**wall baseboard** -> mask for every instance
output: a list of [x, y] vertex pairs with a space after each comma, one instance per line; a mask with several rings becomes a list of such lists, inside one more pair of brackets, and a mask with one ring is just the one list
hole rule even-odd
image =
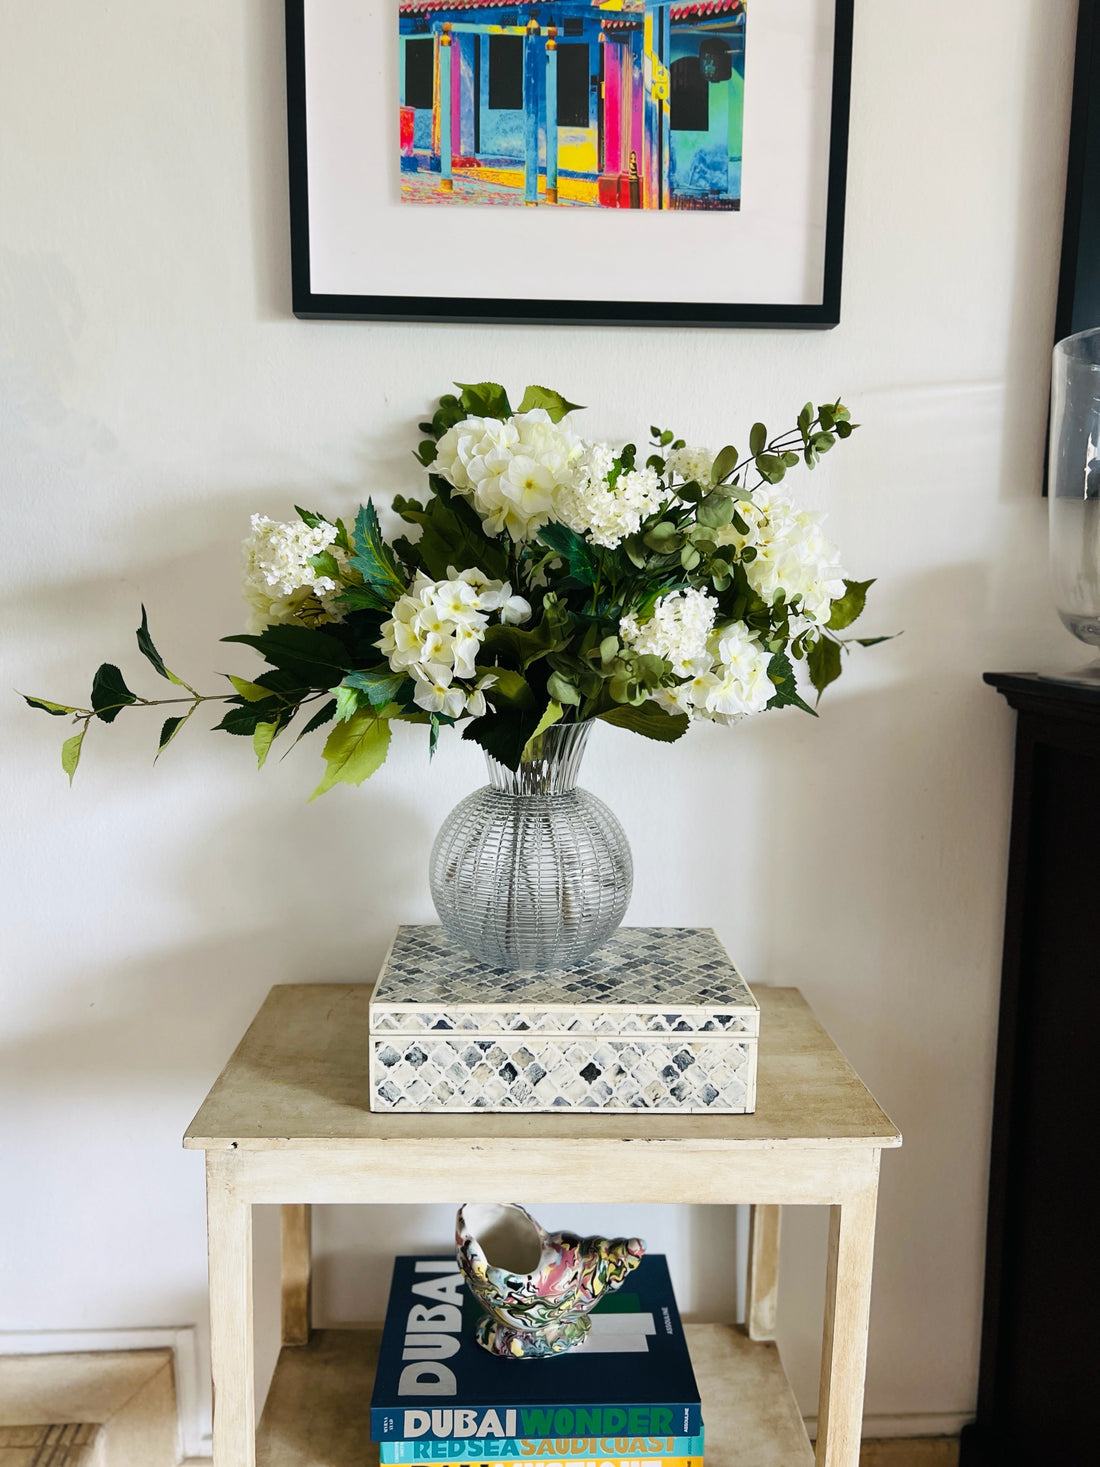
[[[864, 1441], [900, 1438], [910, 1439], [944, 1437], [958, 1437], [966, 1424], [973, 1420], [973, 1414], [951, 1413], [916, 1413], [903, 1415], [868, 1415], [863, 1418], [862, 1436]], [[805, 1416], [804, 1421], [811, 1439], [816, 1439], [817, 1429], [817, 1416]]]
[[195, 1326], [91, 1331], [0, 1331], [0, 1355], [34, 1355], [120, 1352], [167, 1348], [173, 1352], [175, 1386], [178, 1412], [177, 1435], [177, 1455], [180, 1459], [209, 1458], [212, 1454], [211, 1438], [204, 1430], [200, 1414], [200, 1387]]

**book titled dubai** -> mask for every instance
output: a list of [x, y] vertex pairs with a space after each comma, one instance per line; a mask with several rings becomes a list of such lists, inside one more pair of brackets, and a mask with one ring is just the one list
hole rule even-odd
[[520, 1459], [519, 1440], [609, 1437], [699, 1437], [703, 1430], [699, 1394], [664, 1256], [647, 1254], [624, 1288], [602, 1301], [591, 1314], [592, 1330], [583, 1345], [561, 1356], [532, 1362], [495, 1358], [476, 1344], [472, 1333], [479, 1313], [453, 1257], [396, 1258], [371, 1405], [371, 1436], [376, 1441], [507, 1441], [510, 1448], [493, 1454], [503, 1460]]

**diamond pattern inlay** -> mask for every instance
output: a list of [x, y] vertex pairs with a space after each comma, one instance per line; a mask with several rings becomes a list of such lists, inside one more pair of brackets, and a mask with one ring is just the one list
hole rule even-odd
[[398, 1049], [386, 1042], [375, 1051], [374, 1108], [393, 1111], [552, 1110], [564, 1108], [744, 1113], [754, 1085], [755, 1041], [697, 1040], [673, 1045], [660, 1040], [601, 1039], [584, 1049], [549, 1039], [521, 1046], [506, 1056], [498, 1045], [471, 1045], [458, 1049], [446, 1039], [429, 1039]]

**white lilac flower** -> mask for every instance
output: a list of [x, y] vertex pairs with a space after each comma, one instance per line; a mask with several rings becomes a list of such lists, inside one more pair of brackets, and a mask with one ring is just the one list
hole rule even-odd
[[672, 450], [666, 458], [666, 471], [679, 477], [686, 482], [693, 481], [708, 485], [715, 456], [708, 448], [687, 446], [683, 448]]
[[327, 549], [341, 559], [342, 553], [333, 546], [338, 532], [335, 526], [323, 522], [313, 529], [301, 521], [281, 523], [256, 513], [251, 518], [251, 533], [242, 544], [243, 594], [251, 609], [251, 630], [258, 631], [271, 624], [304, 619], [310, 621], [339, 619], [338, 609], [329, 600], [339, 589], [336, 580], [316, 572], [309, 560]]
[[530, 606], [521, 597], [513, 597], [508, 583], [489, 580], [477, 571], [457, 573], [451, 568], [448, 580], [435, 581], [419, 571], [409, 591], [394, 604], [392, 617], [382, 625], [379, 646], [395, 672], [406, 672], [417, 682], [413, 700], [423, 709], [455, 719], [468, 710], [475, 717], [486, 711], [483, 689], [496, 680], [495, 675], [482, 676], [471, 691], [463, 685], [476, 678], [476, 666], [491, 610], [523, 620], [531, 614]]
[[709, 667], [708, 640], [713, 627], [718, 604], [715, 598], [700, 590], [689, 588], [662, 597], [656, 604], [652, 616], [641, 623], [631, 613], [621, 619], [620, 637], [624, 644], [640, 654], [653, 654], [668, 660], [677, 674], [683, 677], [695, 674], [701, 661]]
[[460, 493], [471, 500], [491, 536], [507, 532], [516, 543], [530, 540], [554, 515], [558, 488], [571, 486], [577, 464], [585, 450], [582, 441], [564, 424], [554, 424], [545, 410], [537, 409], [502, 420], [471, 417], [454, 426], [440, 439], [430, 469], [445, 478]]
[[578, 534], [585, 534], [595, 544], [614, 549], [628, 536], [636, 533], [643, 521], [660, 509], [669, 496], [656, 472], [648, 467], [620, 474], [613, 485], [607, 480], [614, 466], [614, 453], [606, 444], [593, 444], [588, 446], [571, 485], [562, 486], [557, 495], [557, 518]]

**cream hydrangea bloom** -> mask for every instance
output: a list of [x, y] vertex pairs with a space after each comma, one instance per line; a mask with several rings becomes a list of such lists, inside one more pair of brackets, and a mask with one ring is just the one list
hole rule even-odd
[[490, 535], [509, 534], [516, 543], [531, 540], [542, 526], [554, 518], [558, 489], [572, 487], [575, 470], [584, 452], [584, 443], [565, 424], [554, 424], [545, 410], [537, 409], [501, 420], [471, 416], [454, 426], [440, 439], [430, 469], [445, 478], [458, 492], [471, 501], [481, 516]]
[[417, 684], [413, 700], [423, 709], [455, 719], [465, 713], [479, 717], [485, 710], [484, 689], [497, 680], [494, 674], [485, 675], [471, 688], [464, 686], [476, 678], [476, 665], [491, 611], [516, 622], [530, 618], [531, 608], [522, 597], [513, 597], [509, 584], [490, 580], [476, 569], [459, 574], [451, 566], [447, 580], [435, 581], [419, 571], [410, 590], [395, 603], [392, 617], [383, 624], [378, 645], [394, 671], [409, 674]]
[[744, 566], [751, 587], [769, 603], [780, 588], [788, 601], [797, 595], [802, 597], [801, 615], [791, 618], [792, 636], [811, 627], [824, 625], [830, 617], [832, 601], [844, 595], [845, 587], [837, 549], [823, 533], [821, 512], [799, 509], [773, 489], [764, 487], [754, 491], [752, 501], [743, 501], [736, 507], [749, 532], [744, 535], [732, 525], [717, 531], [716, 542], [742, 549], [749, 545], [756, 550], [755, 558]]
[[339, 612], [330, 599], [340, 588], [331, 577], [318, 574], [308, 561], [328, 549], [340, 560], [344, 554], [333, 545], [338, 532], [335, 526], [324, 522], [313, 529], [301, 521], [282, 523], [255, 513], [251, 518], [251, 532], [242, 545], [242, 589], [244, 598], [251, 609], [250, 630], [258, 633], [267, 625], [303, 620], [310, 622], [339, 619]]

